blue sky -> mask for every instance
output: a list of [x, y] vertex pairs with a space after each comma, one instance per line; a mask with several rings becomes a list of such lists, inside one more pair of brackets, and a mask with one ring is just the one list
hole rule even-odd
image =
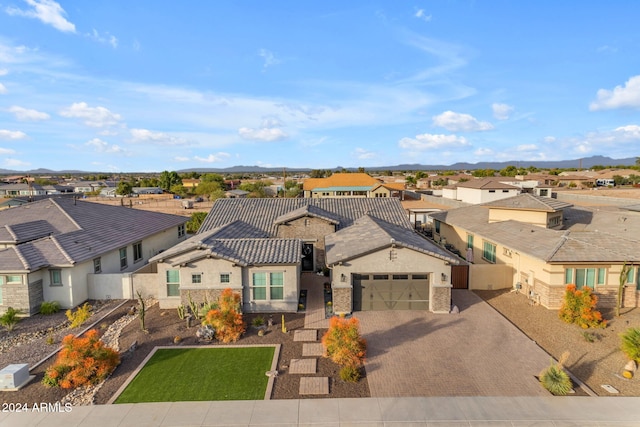
[[0, 0], [0, 168], [23, 170], [39, 168], [126, 172], [228, 167], [238, 165], [317, 168], [386, 166], [405, 163], [452, 164], [459, 161], [558, 160], [601, 155], [617, 158], [640, 156], [640, 59], [639, 2], [634, 0], [602, 2], [497, 0], [387, 1], [130, 1]]

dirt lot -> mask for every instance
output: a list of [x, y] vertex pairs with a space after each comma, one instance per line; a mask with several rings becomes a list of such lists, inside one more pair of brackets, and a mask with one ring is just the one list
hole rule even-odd
[[[559, 319], [557, 310], [549, 310], [541, 306], [531, 306], [526, 296], [505, 290], [498, 291], [474, 291], [558, 361], [564, 351], [571, 352], [566, 367], [578, 378], [585, 383], [597, 394], [603, 396], [612, 395], [601, 387], [606, 383], [616, 388], [622, 396], [640, 396], [640, 373], [631, 380], [622, 377], [623, 369], [627, 361], [626, 357], [620, 350], [620, 333], [631, 327], [640, 328], [640, 308], [621, 309], [622, 317], [616, 318], [612, 310], [602, 312], [609, 325], [604, 329], [591, 329], [585, 330], [575, 325], [566, 323]], [[584, 333], [592, 335], [593, 342], [589, 342], [585, 337]]]
[[[147, 333], [141, 331], [140, 324], [137, 319], [128, 324], [120, 333], [119, 346], [122, 355], [120, 364], [95, 394], [94, 404], [105, 404], [139, 365], [155, 346], [174, 345], [174, 337], [179, 335], [182, 339], [179, 345], [217, 344], [214, 342], [199, 342], [195, 336], [197, 327], [193, 326], [187, 329], [185, 321], [178, 318], [176, 310], [161, 310], [156, 303], [147, 311], [145, 319]], [[288, 333], [282, 333], [279, 323], [281, 318], [281, 314], [274, 314], [273, 319], [279, 321], [261, 338], [256, 329], [249, 326], [246, 333], [236, 344], [282, 344], [278, 364], [279, 375], [275, 380], [272, 399], [291, 399], [327, 397], [331, 398], [348, 397], [370, 397], [366, 375], [357, 383], [345, 383], [339, 377], [339, 367], [327, 359], [319, 358], [316, 376], [329, 376], [330, 390], [329, 396], [300, 396], [298, 392], [300, 375], [287, 374], [291, 358], [302, 358], [302, 342], [293, 342], [293, 330], [304, 327], [304, 313], [286, 313], [285, 318]], [[24, 388], [16, 392], [6, 392], [1, 396], [5, 402], [24, 403], [57, 402], [64, 398], [67, 391], [55, 388], [48, 388], [41, 384], [45, 370], [53, 360], [52, 359], [30, 372], [37, 377]], [[131, 306], [136, 306], [136, 302], [132, 301], [127, 303], [106, 319], [99, 322], [99, 331], [104, 331], [109, 324], [126, 315]], [[36, 340], [21, 345], [28, 347], [31, 352], [41, 352], [43, 357], [52, 351], [52, 346], [43, 345], [45, 338], [41, 337]], [[43, 320], [41, 316], [35, 316], [15, 329], [12, 334], [26, 333], [36, 327], [38, 319]], [[1, 355], [4, 365], [11, 363], [23, 363], [18, 356], [12, 357], [12, 352], [8, 351]], [[250, 325], [254, 315], [245, 315], [245, 322]], [[60, 333], [61, 337], [71, 331], [68, 328]], [[132, 351], [128, 351], [134, 342], [136, 348]]]
[[84, 200], [88, 201], [115, 206], [129, 206], [136, 209], [165, 213], [190, 217], [193, 212], [204, 212], [208, 213], [213, 205], [213, 201], [194, 202], [192, 209], [184, 209], [182, 205], [183, 199], [173, 199], [171, 195], [151, 195], [131, 198], [88, 197]]

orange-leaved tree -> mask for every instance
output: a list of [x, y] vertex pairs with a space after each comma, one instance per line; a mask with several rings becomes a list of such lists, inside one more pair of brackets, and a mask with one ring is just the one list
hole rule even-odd
[[43, 380], [44, 385], [55, 387], [61, 387], [66, 389], [79, 387], [85, 384], [95, 384], [106, 378], [115, 368], [119, 364], [120, 360], [118, 352], [108, 347], [99, 339], [97, 330], [93, 329], [80, 338], [68, 334], [62, 341], [62, 348], [58, 354], [54, 364], [47, 368]]
[[203, 323], [211, 325], [214, 329], [216, 338], [225, 343], [236, 342], [245, 331], [246, 328], [244, 324], [242, 315], [240, 312], [240, 305], [241, 297], [239, 293], [235, 293], [229, 288], [225, 288], [218, 299], [218, 308], [211, 310], [207, 313]]
[[594, 327], [605, 328], [607, 323], [602, 317], [600, 311], [596, 310], [596, 306], [598, 299], [593, 293], [591, 288], [586, 286], [579, 291], [574, 284], [569, 284], [566, 288], [563, 304], [558, 313], [559, 317], [566, 322], [576, 324], [584, 328]]
[[344, 381], [357, 381], [360, 377], [359, 369], [362, 365], [364, 361], [366, 353], [366, 340], [361, 337], [359, 329], [359, 322], [357, 318], [346, 319], [337, 317], [332, 317], [330, 321], [329, 328], [322, 339], [325, 357], [329, 358], [334, 362], [342, 367], [340, 374]]

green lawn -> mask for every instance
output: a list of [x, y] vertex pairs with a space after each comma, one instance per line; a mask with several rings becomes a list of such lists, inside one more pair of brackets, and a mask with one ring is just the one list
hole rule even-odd
[[226, 400], [263, 400], [269, 378], [264, 374], [270, 370], [275, 347], [233, 347], [231, 348], [193, 348], [159, 349], [151, 358], [114, 403]]

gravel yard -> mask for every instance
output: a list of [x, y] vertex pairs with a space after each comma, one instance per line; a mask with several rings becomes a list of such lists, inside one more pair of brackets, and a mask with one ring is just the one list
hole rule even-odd
[[[559, 319], [557, 310], [549, 310], [541, 306], [531, 306], [525, 295], [511, 292], [507, 290], [498, 291], [474, 291], [557, 360], [566, 350], [571, 353], [565, 367], [600, 396], [611, 396], [601, 385], [611, 385], [620, 392], [620, 396], [640, 396], [640, 373], [629, 380], [622, 377], [622, 372], [627, 360], [625, 355], [620, 350], [620, 333], [631, 327], [640, 327], [640, 308], [621, 309], [622, 317], [616, 318], [612, 310], [601, 312], [608, 321], [606, 329], [583, 329], [575, 325], [568, 324]], [[589, 342], [583, 334], [591, 334], [595, 342]]]

